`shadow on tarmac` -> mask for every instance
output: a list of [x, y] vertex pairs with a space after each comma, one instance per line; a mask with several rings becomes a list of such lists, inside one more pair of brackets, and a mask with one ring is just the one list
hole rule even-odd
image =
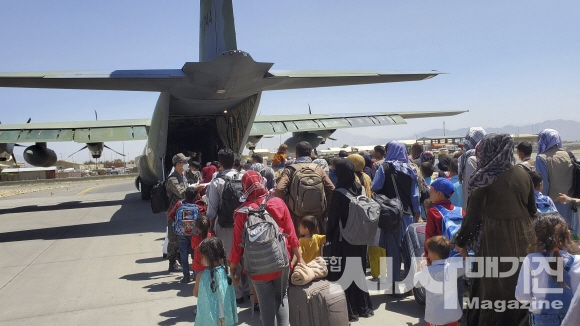
[[57, 205], [47, 206], [30, 206], [7, 209], [0, 210], [0, 214], [20, 212], [49, 211], [53, 210], [122, 205], [113, 215], [109, 221], [96, 223], [71, 225], [10, 232], [0, 233], [0, 243], [33, 240], [51, 240], [95, 237], [128, 234], [156, 232], [165, 229], [166, 223], [165, 217], [161, 218], [152, 215], [149, 205], [142, 201], [139, 193], [130, 193], [122, 200], [98, 202], [69, 202]]
[[[419, 323], [406, 323], [407, 326], [411, 326], [426, 325], [426, 322], [424, 321], [425, 307], [417, 304], [414, 300], [412, 295], [406, 298], [399, 299], [392, 297], [388, 295], [378, 295], [374, 296], [370, 296], [376, 311], [380, 309], [407, 316], [420, 319]], [[384, 308], [380, 306], [384, 304]], [[375, 316], [370, 318], [376, 318]]]
[[156, 263], [161, 262], [165, 260], [167, 260], [162, 257], [150, 257], [152, 258], [148, 258], [140, 259], [136, 260], [135, 263], [140, 264]]
[[175, 325], [182, 322], [187, 323], [191, 323], [195, 319], [195, 315], [193, 312], [195, 305], [191, 305], [193, 306], [189, 306], [177, 309], [167, 311], [160, 314], [160, 316], [169, 318], [157, 324], [163, 326], [168, 326]]

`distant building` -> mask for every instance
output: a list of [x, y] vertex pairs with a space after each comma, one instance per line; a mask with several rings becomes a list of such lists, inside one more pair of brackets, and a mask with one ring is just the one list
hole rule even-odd
[[55, 167], [59, 170], [69, 169], [80, 170], [83, 164], [75, 162], [63, 160], [59, 160], [55, 163]]
[[3, 181], [20, 181], [31, 180], [48, 179], [52, 179], [56, 178], [56, 167], [36, 167], [32, 168], [9, 168], [3, 169], [0, 173], [0, 179]]

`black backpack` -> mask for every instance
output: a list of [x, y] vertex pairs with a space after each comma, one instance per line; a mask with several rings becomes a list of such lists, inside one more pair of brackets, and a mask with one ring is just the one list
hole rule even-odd
[[575, 198], [580, 198], [580, 164], [576, 159], [573, 153], [569, 151], [568, 152], [569, 156], [572, 162], [574, 168], [573, 173], [573, 192], [572, 197]]
[[398, 188], [395, 181], [394, 174], [391, 174], [391, 180], [397, 195], [397, 198], [389, 198], [385, 195], [377, 193], [373, 194], [373, 198], [380, 206], [380, 214], [379, 219], [378, 226], [383, 232], [393, 234], [399, 234], [401, 227], [402, 218], [404, 209], [403, 208], [403, 204], [401, 200], [398, 192]]
[[239, 178], [239, 174], [235, 174], [233, 178], [225, 175], [217, 176], [225, 181], [222, 193], [221, 200], [218, 210], [217, 223], [223, 228], [231, 228], [234, 224], [234, 212], [240, 205], [240, 199], [243, 195], [241, 178]]
[[151, 191], [151, 208], [153, 213], [155, 214], [167, 211], [169, 204], [169, 199], [167, 195], [166, 184], [165, 186], [165, 181], [158, 181], [157, 185], [154, 185]]

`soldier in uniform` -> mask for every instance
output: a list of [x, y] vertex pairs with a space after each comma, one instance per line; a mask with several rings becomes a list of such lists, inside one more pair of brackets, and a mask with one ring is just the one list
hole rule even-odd
[[[185, 198], [185, 192], [187, 188], [183, 175], [184, 173], [184, 166], [187, 162], [187, 157], [181, 153], [179, 153], [173, 156], [172, 161], [175, 170], [168, 176], [166, 183], [166, 189], [169, 200], [169, 204], [167, 214], [170, 212], [177, 202]], [[172, 228], [173, 221], [169, 218], [167, 219], [168, 227], [168, 239], [167, 258], [169, 261], [169, 272], [178, 272], [182, 271], [181, 266], [177, 263], [179, 250], [178, 237], [173, 231], [173, 226]]]

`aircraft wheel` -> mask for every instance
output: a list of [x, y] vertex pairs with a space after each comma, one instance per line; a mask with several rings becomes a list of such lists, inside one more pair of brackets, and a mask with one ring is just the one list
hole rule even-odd
[[151, 198], [151, 193], [152, 187], [142, 182], [140, 182], [140, 186], [141, 198], [143, 200], [150, 200]]

